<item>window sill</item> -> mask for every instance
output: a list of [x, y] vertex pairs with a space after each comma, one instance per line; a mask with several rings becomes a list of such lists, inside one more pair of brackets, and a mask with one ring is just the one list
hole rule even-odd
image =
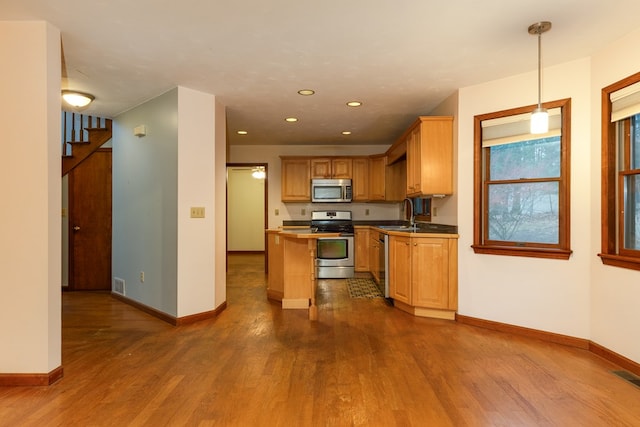
[[473, 245], [471, 246], [476, 254], [487, 254], [494, 255], [515, 256], [552, 259], [568, 260], [572, 252], [571, 250], [543, 248], [521, 247], [492, 246], [484, 245]]
[[611, 254], [605, 254], [601, 253], [597, 255], [601, 258], [603, 264], [606, 265], [629, 269], [636, 270], [640, 271], [640, 258], [628, 257]]

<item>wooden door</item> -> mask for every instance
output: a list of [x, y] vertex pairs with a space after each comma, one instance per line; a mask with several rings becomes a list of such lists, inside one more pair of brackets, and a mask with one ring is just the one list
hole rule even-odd
[[111, 149], [99, 149], [69, 173], [69, 289], [74, 290], [111, 290], [111, 243], [112, 235], [111, 220], [112, 198], [112, 177], [111, 168], [112, 154]]

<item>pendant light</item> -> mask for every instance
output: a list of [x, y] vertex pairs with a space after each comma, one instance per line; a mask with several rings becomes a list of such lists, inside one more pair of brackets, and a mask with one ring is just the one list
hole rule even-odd
[[252, 169], [252, 177], [256, 179], [265, 179], [266, 177], [266, 171], [264, 166], [258, 166]]
[[531, 125], [530, 132], [533, 134], [539, 134], [548, 132], [549, 124], [548, 111], [544, 108], [542, 108], [541, 101], [541, 35], [551, 29], [552, 25], [550, 21], [543, 21], [531, 25], [527, 28], [530, 35], [537, 35], [538, 39], [538, 101], [537, 108], [532, 112], [531, 119]]

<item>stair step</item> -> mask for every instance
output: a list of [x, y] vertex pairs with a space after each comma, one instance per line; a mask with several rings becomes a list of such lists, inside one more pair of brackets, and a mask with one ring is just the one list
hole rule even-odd
[[87, 127], [82, 129], [89, 131], [104, 131], [109, 130], [108, 128], [104, 127]]
[[87, 140], [83, 141], [73, 140], [71, 141], [66, 141], [66, 143], [71, 144], [88, 144], [91, 142]]

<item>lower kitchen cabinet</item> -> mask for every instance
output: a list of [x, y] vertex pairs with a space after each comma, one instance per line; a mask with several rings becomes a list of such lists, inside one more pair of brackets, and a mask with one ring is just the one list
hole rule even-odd
[[370, 231], [369, 236], [369, 263], [370, 271], [374, 281], [379, 285], [380, 279], [380, 271], [379, 258], [380, 250], [379, 233], [374, 231]]
[[434, 235], [433, 237], [411, 236], [390, 236], [389, 257], [390, 293], [396, 307], [417, 316], [441, 318], [454, 320], [457, 309], [458, 300], [457, 295], [457, 235], [443, 237]]
[[369, 246], [370, 232], [368, 227], [362, 228], [355, 227], [354, 231], [355, 239], [354, 237], [355, 245], [355, 272], [370, 272], [369, 250]]

